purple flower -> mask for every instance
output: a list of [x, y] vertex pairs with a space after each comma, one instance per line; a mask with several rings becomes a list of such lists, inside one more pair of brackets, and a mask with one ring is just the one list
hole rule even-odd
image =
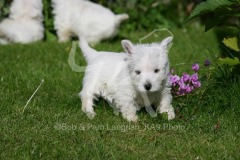
[[209, 67], [211, 63], [210, 60], [205, 60], [204, 62], [204, 66], [208, 67], [208, 65]]
[[200, 83], [197, 71], [199, 70], [199, 64], [196, 63], [192, 65], [192, 70], [196, 72], [194, 74], [190, 75], [187, 73], [183, 73], [181, 77], [180, 77], [172, 72], [169, 76], [170, 81], [172, 84], [172, 91], [175, 95], [182, 96], [186, 95], [186, 94], [190, 93], [196, 89], [200, 87], [201, 87], [201, 81]]
[[196, 72], [199, 70], [199, 66], [198, 63], [196, 63], [192, 65], [192, 70]]
[[187, 93], [190, 93], [193, 89], [193, 87], [188, 84], [187, 84], [186, 88], [185, 88]]
[[177, 82], [179, 83], [177, 83], [179, 87], [178, 90], [177, 94], [180, 95], [185, 95], [189, 90], [188, 86], [184, 83], [183, 79], [179, 79], [181, 80]]
[[175, 86], [176, 84], [180, 79], [180, 77], [176, 75], [170, 75], [170, 79], [171, 83]]
[[186, 85], [185, 84], [183, 80], [181, 79], [178, 83], [180, 91], [181, 90], [185, 90]]
[[190, 78], [192, 82], [194, 82], [198, 81], [198, 74], [196, 73], [192, 75], [191, 76]]
[[186, 74], [188, 73], [183, 73], [182, 78], [183, 82], [188, 82], [186, 81], [190, 80], [190, 75]]
[[198, 81], [193, 82], [191, 83], [193, 84], [195, 88], [197, 88], [201, 87], [201, 83]]

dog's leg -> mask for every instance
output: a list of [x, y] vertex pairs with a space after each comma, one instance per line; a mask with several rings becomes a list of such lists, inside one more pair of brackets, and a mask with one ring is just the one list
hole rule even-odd
[[89, 95], [83, 93], [83, 90], [79, 95], [81, 99], [82, 103], [82, 108], [81, 108], [84, 113], [89, 117], [87, 118], [93, 119], [95, 117], [96, 113], [94, 112], [93, 105], [93, 96], [89, 96]]
[[66, 42], [70, 40], [72, 35], [71, 31], [67, 29], [60, 29], [62, 30], [58, 30], [57, 33], [59, 40], [59, 42]]
[[87, 40], [89, 44], [93, 46], [100, 42], [101, 38], [100, 40], [97, 36], [89, 36], [91, 37], [87, 37]]
[[135, 104], [123, 104], [125, 105], [120, 105], [122, 106], [121, 109], [122, 114], [123, 118], [127, 119], [129, 122], [137, 122], [138, 120], [138, 116], [136, 115], [137, 109], [134, 105]]
[[171, 102], [172, 104], [172, 97], [171, 93], [169, 89], [165, 89], [162, 94], [162, 98], [160, 104], [160, 106], [158, 108], [159, 112], [162, 113], [166, 112], [168, 115], [168, 120], [174, 119], [175, 117], [174, 107], [173, 109]]
[[[93, 105], [93, 100], [96, 99], [95, 95], [100, 95], [101, 92], [99, 87], [100, 85], [98, 84], [100, 75], [101, 75], [101, 71], [104, 64], [105, 63], [100, 62], [100, 63], [93, 65], [88, 66], [88, 67], [86, 70], [85, 76], [83, 82], [83, 86], [82, 90], [79, 94], [82, 102], [82, 111], [86, 113], [87, 116], [91, 119], [92, 119], [95, 117], [96, 113], [94, 112]], [[93, 70], [95, 71], [93, 72], [89, 72]]]

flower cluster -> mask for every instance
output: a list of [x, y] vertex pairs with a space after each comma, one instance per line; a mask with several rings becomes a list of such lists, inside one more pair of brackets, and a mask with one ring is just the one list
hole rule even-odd
[[198, 88], [201, 87], [201, 83], [198, 78], [198, 73], [197, 73], [199, 69], [199, 65], [197, 63], [192, 65], [192, 69], [194, 72], [194, 74], [190, 75], [186, 73], [183, 73], [181, 77], [175, 74], [176, 75], [170, 75], [170, 80], [172, 84], [173, 94], [177, 95], [178, 96], [187, 95], [185, 94], [189, 93]]

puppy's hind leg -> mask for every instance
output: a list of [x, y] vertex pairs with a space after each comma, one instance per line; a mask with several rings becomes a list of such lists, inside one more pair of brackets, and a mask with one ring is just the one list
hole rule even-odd
[[80, 97], [82, 102], [82, 108], [81, 108], [83, 112], [87, 115], [89, 119], [93, 119], [95, 117], [96, 113], [94, 111], [93, 106], [93, 102], [94, 96], [92, 95], [87, 94], [83, 91], [82, 90], [79, 94]]

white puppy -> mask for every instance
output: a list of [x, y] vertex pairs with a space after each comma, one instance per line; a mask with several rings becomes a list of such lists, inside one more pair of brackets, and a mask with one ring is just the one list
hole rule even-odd
[[93, 107], [93, 101], [97, 96], [101, 96], [113, 105], [115, 112], [118, 111], [122, 113], [123, 117], [130, 121], [137, 121], [136, 111], [143, 107], [150, 108], [154, 105], [159, 113], [167, 112], [169, 120], [174, 118], [175, 116], [174, 110], [171, 104], [172, 103], [171, 86], [168, 75], [169, 71], [169, 66], [168, 55], [169, 45], [172, 41], [172, 37], [168, 37], [160, 43], [146, 44], [141, 44], [133, 45], [129, 40], [123, 40], [122, 45], [126, 53], [103, 52], [99, 52], [89, 47], [89, 46], [83, 37], [80, 41], [80, 46], [87, 63], [88, 63], [83, 82], [83, 86], [82, 90], [79, 94], [82, 102], [82, 111], [86, 113], [89, 118], [93, 118], [95, 114]]
[[41, 0], [14, 0], [11, 5], [10, 9], [10, 13], [9, 17], [3, 20], [0, 24], [0, 43], [6, 44], [7, 43], [13, 42], [22, 43], [28, 43], [36, 41], [43, 39], [44, 35], [44, 30], [42, 22], [43, 21], [42, 8], [43, 8]]
[[120, 23], [124, 20], [128, 19], [128, 14], [123, 14], [115, 15], [111, 10], [102, 6], [98, 4], [93, 3], [89, 1], [79, 0], [52, 0], [55, 17], [54, 24], [60, 42], [64, 42], [70, 40], [71, 36], [85, 37], [88, 43], [94, 44], [104, 39], [110, 38], [115, 36], [118, 27]]

